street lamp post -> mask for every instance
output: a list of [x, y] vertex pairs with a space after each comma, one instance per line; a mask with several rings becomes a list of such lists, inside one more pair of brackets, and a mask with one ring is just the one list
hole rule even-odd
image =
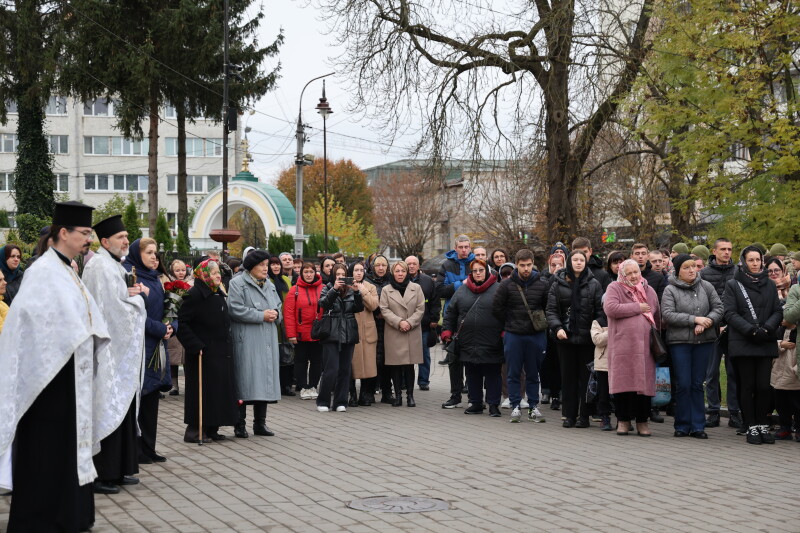
[[303, 231], [303, 224], [302, 220], [303, 210], [303, 167], [311, 162], [304, 157], [303, 150], [305, 139], [304, 126], [302, 122], [302, 98], [305, 90], [311, 82], [334, 74], [334, 72], [316, 77], [307, 82], [301, 92], [296, 133], [297, 146], [297, 150], [295, 162], [296, 166], [296, 231], [294, 239], [295, 243], [294, 252], [296, 257], [302, 257], [303, 253], [303, 244], [305, 239]]
[[328, 198], [327, 175], [327, 147], [326, 124], [327, 116], [333, 112], [329, 105], [325, 95], [325, 80], [323, 80], [323, 88], [322, 95], [316, 107], [317, 111], [323, 118], [323, 168], [324, 186], [323, 190], [324, 204], [324, 245], [325, 253], [328, 254]]

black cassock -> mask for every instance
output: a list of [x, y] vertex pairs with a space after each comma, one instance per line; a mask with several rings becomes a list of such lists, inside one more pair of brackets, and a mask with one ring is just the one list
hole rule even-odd
[[120, 480], [124, 476], [131, 476], [139, 473], [138, 460], [139, 445], [137, 434], [136, 401], [135, 396], [131, 406], [117, 429], [101, 441], [101, 451], [93, 458], [98, 477], [102, 481], [110, 483]]
[[16, 431], [13, 476], [13, 492], [7, 533], [22, 532], [33, 532], [40, 533], [85, 531], [93, 525], [95, 513], [93, 492], [91, 483], [79, 487], [77, 469], [77, 451], [75, 373], [73, 356], [43, 390], [20, 420]]
[[203, 426], [211, 428], [222, 426], [233, 426], [239, 418], [233, 379], [233, 371], [232, 346], [230, 340], [230, 321], [226, 300], [220, 292], [214, 293], [200, 280], [196, 280], [194, 287], [186, 294], [179, 312], [177, 338], [185, 348], [185, 393], [184, 422], [192, 429], [197, 427], [199, 415], [198, 398], [199, 351], [203, 350]]

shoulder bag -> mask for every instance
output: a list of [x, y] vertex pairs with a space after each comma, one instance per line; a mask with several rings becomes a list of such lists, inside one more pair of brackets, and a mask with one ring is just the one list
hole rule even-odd
[[527, 301], [524, 291], [518, 284], [514, 283], [520, 294], [532, 324], [532, 326], [535, 332], [540, 332], [547, 329], [547, 323], [544, 311], [540, 310], [532, 311]]
[[[327, 339], [332, 335], [332, 320], [331, 311], [325, 312], [321, 315], [316, 317], [312, 323], [311, 334], [312, 339], [323, 341]], [[321, 309], [318, 303], [317, 310]]]
[[482, 296], [480, 294], [468, 310], [460, 322], [458, 328], [447, 345], [446, 344], [446, 349], [449, 354], [447, 360], [449, 365], [458, 361], [458, 344], [457, 344], [459, 335], [464, 323], [471, 312]]

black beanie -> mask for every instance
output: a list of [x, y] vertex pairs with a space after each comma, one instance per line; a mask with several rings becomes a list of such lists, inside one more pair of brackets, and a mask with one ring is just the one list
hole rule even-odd
[[673, 257], [672, 262], [674, 267], [676, 279], [678, 277], [678, 273], [683, 263], [687, 261], [693, 261], [692, 257], [688, 254], [683, 253]]
[[253, 250], [247, 254], [243, 261], [242, 265], [244, 269], [248, 271], [260, 263], [271, 258], [270, 254], [264, 250]]

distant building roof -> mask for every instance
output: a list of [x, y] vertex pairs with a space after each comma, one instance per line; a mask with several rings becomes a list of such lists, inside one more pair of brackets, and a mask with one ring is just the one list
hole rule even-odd
[[[462, 181], [464, 172], [486, 172], [506, 168], [507, 160], [487, 160], [477, 161], [452, 159], [439, 162], [447, 183], [458, 183]], [[422, 159], [404, 159], [393, 162], [368, 168], [363, 170], [367, 177], [368, 184], [372, 185], [374, 181], [382, 177], [406, 172], [423, 170], [431, 166], [430, 160]]]

